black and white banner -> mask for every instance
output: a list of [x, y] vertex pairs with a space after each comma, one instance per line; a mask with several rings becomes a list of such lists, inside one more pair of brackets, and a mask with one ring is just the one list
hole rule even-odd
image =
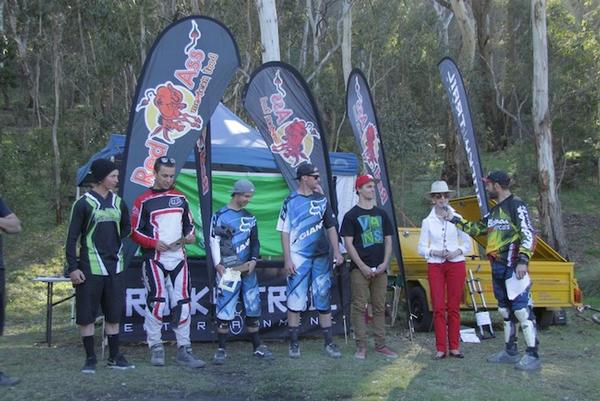
[[168, 155], [177, 161], [177, 173], [181, 169], [192, 150], [200, 134], [216, 108], [229, 82], [239, 65], [239, 56], [237, 46], [229, 30], [218, 21], [205, 17], [188, 17], [171, 24], [159, 36], [149, 53], [139, 78], [129, 120], [120, 193], [128, 206], [132, 206], [134, 199], [154, 183], [153, 167], [157, 158]]
[[483, 176], [479, 153], [472, 122], [470, 108], [462, 77], [458, 68], [454, 61], [448, 57], [444, 57], [438, 65], [443, 83], [446, 89], [454, 118], [456, 124], [465, 149], [474, 184], [481, 216], [485, 216], [488, 212], [488, 208], [487, 195], [485, 190], [485, 186], [482, 180]]
[[291, 66], [281, 62], [268, 62], [259, 67], [253, 74], [245, 89], [244, 98], [244, 106], [250, 116], [255, 123], [274, 156], [276, 162], [289, 187], [293, 190], [297, 189], [298, 183], [295, 172], [297, 167], [304, 162], [312, 163], [320, 170], [322, 179], [321, 186], [331, 205], [337, 211], [327, 148], [317, 108], [309, 88], [299, 72]]
[[[267, 339], [284, 339], [288, 336], [286, 298], [286, 282], [284, 269], [280, 267], [265, 267], [259, 262], [257, 269], [262, 308], [260, 336]], [[190, 333], [191, 341], [216, 341], [216, 328], [211, 316], [210, 289], [205, 271], [206, 267], [204, 259], [189, 259], [189, 263], [192, 288], [190, 294], [192, 319]], [[126, 300], [124, 314], [121, 320], [121, 340], [128, 342], [144, 341], [146, 337], [143, 327], [144, 310], [146, 302], [141, 270], [141, 259], [134, 258], [128, 269], [124, 272], [126, 284]], [[337, 283], [332, 280], [332, 303], [333, 330], [336, 335], [343, 334], [343, 327], [341, 315], [342, 303], [348, 315], [350, 303], [349, 297], [344, 296], [344, 301], [340, 303], [339, 292], [336, 287]], [[320, 336], [321, 332], [318, 322], [318, 312], [311, 307], [309, 301], [309, 311], [302, 316], [301, 325], [301, 335]], [[230, 335], [237, 339], [246, 339], [243, 305], [238, 303], [236, 316], [230, 326]], [[164, 316], [163, 339], [174, 340], [174, 334], [170, 329], [169, 316]], [[349, 289], [345, 287], [343, 294], [349, 294]], [[343, 281], [347, 287], [348, 282], [347, 276]]]

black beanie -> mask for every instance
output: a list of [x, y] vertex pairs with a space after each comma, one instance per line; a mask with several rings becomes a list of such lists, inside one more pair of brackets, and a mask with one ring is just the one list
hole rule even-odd
[[91, 172], [93, 179], [94, 177], [94, 182], [98, 183], [105, 179], [112, 171], [117, 170], [117, 166], [109, 160], [105, 159], [97, 159], [92, 163], [91, 168]]

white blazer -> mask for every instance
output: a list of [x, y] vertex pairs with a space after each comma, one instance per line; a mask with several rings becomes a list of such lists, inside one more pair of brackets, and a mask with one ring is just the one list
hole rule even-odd
[[[469, 235], [460, 230], [453, 224], [437, 216], [433, 207], [430, 213], [422, 222], [420, 237], [418, 245], [418, 253], [426, 259], [428, 263], [444, 263], [445, 259], [431, 255], [431, 250], [441, 250], [446, 249], [451, 252], [460, 249], [463, 253], [449, 260], [451, 262], [457, 262], [464, 261], [466, 256], [472, 249], [472, 241]], [[448, 206], [455, 216], [459, 216], [454, 209]]]

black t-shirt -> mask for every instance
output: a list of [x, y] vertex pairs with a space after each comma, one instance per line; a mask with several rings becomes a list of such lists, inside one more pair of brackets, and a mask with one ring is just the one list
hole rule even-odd
[[[390, 220], [384, 210], [378, 207], [374, 207], [371, 209], [363, 209], [357, 205], [348, 211], [344, 217], [340, 233], [342, 237], [353, 237], [353, 244], [357, 251], [359, 256], [364, 263], [371, 267], [376, 267], [384, 261], [385, 243], [385, 236], [391, 236], [393, 233], [393, 228]], [[353, 261], [351, 267], [356, 267]]]
[[[12, 214], [12, 212], [4, 202], [0, 196], [0, 217], [5, 217], [11, 214]], [[0, 232], [0, 269], [4, 268], [2, 248], [2, 239], [1, 230]]]

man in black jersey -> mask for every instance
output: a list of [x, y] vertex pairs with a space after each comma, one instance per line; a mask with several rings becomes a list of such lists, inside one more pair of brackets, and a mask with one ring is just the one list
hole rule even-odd
[[[112, 192], [118, 185], [118, 170], [114, 163], [104, 159], [99, 159], [92, 162], [91, 171], [94, 182], [91, 189], [75, 202], [73, 206], [66, 244], [66, 254], [69, 276], [75, 287], [76, 295], [76, 321], [79, 326], [87, 358], [82, 369], [82, 373], [95, 373], [97, 360], [94, 348], [94, 324], [101, 305], [105, 323], [105, 333], [108, 338], [109, 352], [108, 367], [118, 369], [129, 369], [133, 367], [119, 351], [119, 323], [124, 304], [124, 259], [122, 249], [122, 240], [130, 234], [130, 227], [128, 210], [123, 200]], [[81, 238], [79, 259], [76, 254], [78, 238]]]

